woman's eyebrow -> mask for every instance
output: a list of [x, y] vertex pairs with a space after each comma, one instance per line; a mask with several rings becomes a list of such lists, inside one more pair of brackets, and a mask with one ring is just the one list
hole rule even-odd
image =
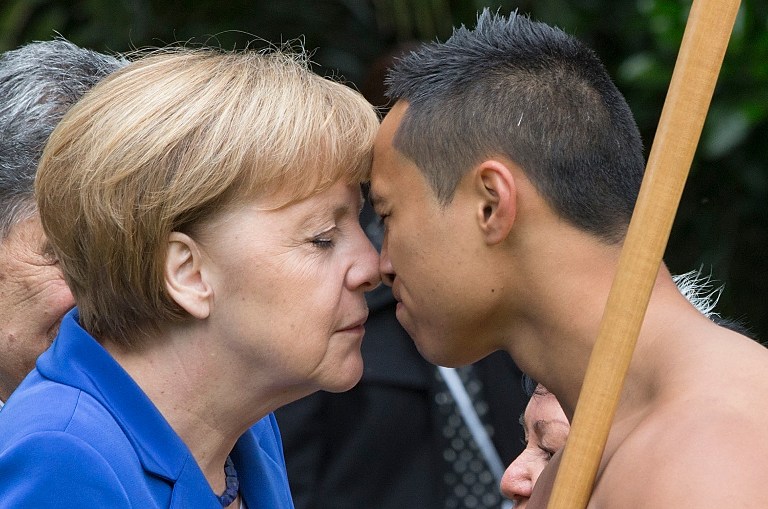
[[331, 220], [336, 221], [350, 214], [354, 214], [356, 218], [358, 213], [356, 206], [355, 208], [348, 203], [329, 203], [328, 206], [320, 206], [308, 213], [299, 224], [299, 228], [312, 228]]

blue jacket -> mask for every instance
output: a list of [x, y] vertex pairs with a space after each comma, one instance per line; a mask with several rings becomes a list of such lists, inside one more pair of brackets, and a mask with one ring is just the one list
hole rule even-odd
[[[220, 504], [189, 450], [141, 389], [97, 341], [78, 325], [78, 314], [74, 309], [63, 320], [59, 334], [51, 347], [38, 359], [36, 367], [9, 399], [0, 413], [0, 508], [18, 509], [99, 507], [148, 509], [159, 508], [222, 509]], [[293, 509], [278, 428], [271, 413], [255, 425], [239, 439], [231, 455], [240, 479], [240, 491], [249, 509]]]

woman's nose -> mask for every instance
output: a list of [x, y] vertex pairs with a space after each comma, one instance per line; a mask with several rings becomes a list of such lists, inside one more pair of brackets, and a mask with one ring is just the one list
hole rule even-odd
[[379, 262], [379, 255], [372, 243], [368, 239], [361, 230], [360, 234], [361, 238], [361, 251], [358, 256], [354, 267], [350, 274], [350, 282], [353, 289], [361, 289], [366, 292], [373, 290], [380, 284], [380, 276], [378, 268]]

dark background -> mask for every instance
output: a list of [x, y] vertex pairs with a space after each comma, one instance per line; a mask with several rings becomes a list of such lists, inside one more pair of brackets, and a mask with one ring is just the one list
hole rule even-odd
[[[647, 147], [651, 145], [691, 2], [676, 0], [579, 0], [484, 1], [460, 0], [0, 0], [0, 52], [34, 40], [48, 40], [57, 33], [76, 43], [100, 51], [115, 52], [179, 42], [236, 48], [265, 46], [264, 40], [279, 43], [301, 38], [305, 47], [313, 52], [317, 72], [340, 76], [358, 88], [364, 89], [374, 61], [397, 44], [415, 40], [445, 40], [454, 25], [473, 26], [478, 10], [488, 7], [506, 14], [515, 9], [579, 36], [599, 53], [634, 111]], [[726, 317], [742, 320], [760, 340], [768, 339], [768, 252], [768, 0], [743, 0], [719, 82], [664, 259], [674, 274], [700, 268], [718, 285], [725, 285], [718, 309]]]

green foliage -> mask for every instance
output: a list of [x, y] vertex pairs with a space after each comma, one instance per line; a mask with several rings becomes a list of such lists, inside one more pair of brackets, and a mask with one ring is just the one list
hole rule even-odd
[[229, 48], [260, 47], [294, 41], [314, 51], [314, 59], [325, 72], [340, 72], [352, 82], [362, 79], [369, 63], [386, 48], [387, 41], [379, 37], [374, 5], [366, 2], [323, 0], [293, 0], [277, 1], [229, 0], [225, 2], [194, 0], [6, 0], [0, 15], [0, 52], [30, 41], [49, 39], [58, 32], [75, 43], [101, 51], [123, 52], [138, 48], [164, 46], [170, 44], [204, 44]]
[[[375, 59], [394, 46], [408, 41], [446, 39], [455, 25], [473, 26], [478, 11], [484, 7], [508, 13], [516, 9], [577, 35], [597, 51], [629, 101], [647, 145], [651, 144], [686, 22], [690, 1], [674, 0], [582, 0], [578, 2], [559, 0], [482, 1], [474, 0], [227, 0], [3, 0], [0, 9], [0, 52], [26, 42], [51, 38], [56, 32], [81, 45], [106, 52], [180, 42], [187, 44], [213, 44], [228, 48], [280, 43], [300, 38], [313, 55], [319, 72], [339, 74], [361, 87]], [[673, 230], [665, 259], [673, 272], [681, 273], [699, 267], [726, 285], [718, 310], [725, 316], [743, 319], [761, 339], [768, 339], [768, 309], [761, 300], [768, 292], [768, 132], [768, 3], [761, 0], [743, 0], [713, 102]]]

